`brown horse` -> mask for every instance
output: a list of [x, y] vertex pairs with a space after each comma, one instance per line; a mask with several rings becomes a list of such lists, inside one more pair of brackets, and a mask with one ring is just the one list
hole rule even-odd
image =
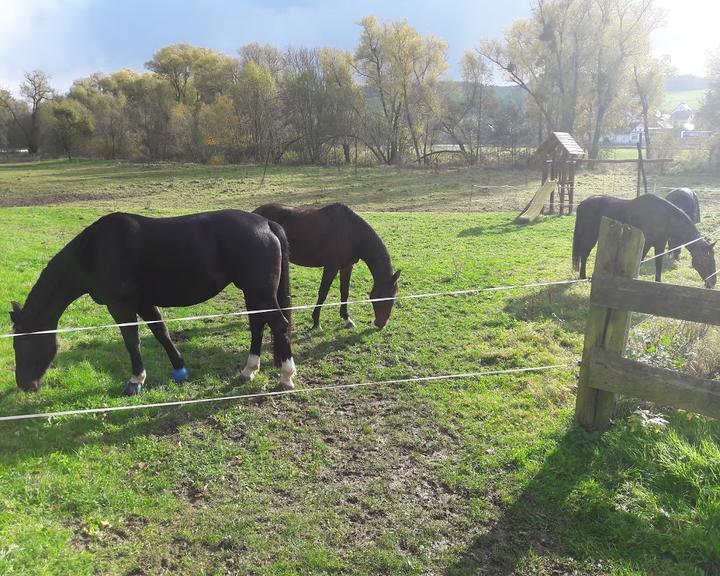
[[346, 303], [349, 293], [350, 280], [354, 264], [361, 260], [366, 263], [373, 277], [374, 284], [369, 298], [376, 299], [388, 298], [388, 300], [372, 303], [375, 314], [374, 326], [380, 330], [385, 326], [390, 316], [398, 288], [397, 283], [401, 270], [393, 271], [390, 256], [383, 242], [370, 225], [346, 205], [336, 203], [319, 209], [294, 207], [278, 204], [268, 204], [258, 207], [254, 212], [279, 224], [284, 228], [290, 245], [290, 261], [295, 264], [308, 267], [324, 267], [316, 306], [313, 311], [313, 328], [319, 328], [321, 307], [327, 297], [331, 285], [339, 271], [341, 299], [340, 315], [346, 322], [346, 327], [353, 328], [355, 324], [349, 316]]

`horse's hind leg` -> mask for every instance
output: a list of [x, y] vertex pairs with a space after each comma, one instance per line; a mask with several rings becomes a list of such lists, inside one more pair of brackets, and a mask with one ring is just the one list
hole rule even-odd
[[[263, 314], [250, 314], [249, 319], [251, 334], [251, 342], [250, 349], [246, 365], [241, 374], [242, 378], [248, 381], [252, 381], [260, 370], [260, 358], [263, 332], [266, 321]], [[247, 310], [251, 310], [250, 305]], [[258, 306], [254, 309], [260, 309]]]
[[[138, 329], [137, 325], [119, 327], [127, 349], [130, 356], [132, 367], [132, 378], [124, 385], [124, 393], [127, 395], [134, 395], [139, 394], [146, 379], [146, 373], [140, 351], [140, 343]], [[108, 309], [116, 323], [120, 324], [136, 322], [137, 318], [135, 307], [127, 304], [109, 304]]]
[[356, 326], [352, 319], [349, 317], [347, 305], [347, 301], [349, 297], [349, 289], [351, 276], [353, 268], [352, 264], [341, 269], [340, 274], [340, 287], [341, 299], [340, 316], [346, 321], [345, 328], [355, 328]]
[[654, 246], [655, 260], [656, 271], [655, 278], [656, 282], [661, 282], [662, 269], [663, 259], [663, 253], [665, 249], [665, 241], [661, 244]]
[[188, 379], [188, 374], [183, 357], [175, 346], [171, 339], [165, 323], [163, 321], [162, 315], [159, 309], [154, 306], [143, 306], [138, 309], [138, 313], [143, 320], [150, 322], [149, 327], [155, 337], [165, 350], [173, 367], [171, 378], [177, 382], [182, 382]]
[[292, 379], [296, 372], [296, 369], [292, 354], [291, 347], [289, 330], [290, 324], [280, 310], [268, 314], [270, 326], [273, 334], [274, 357], [276, 365], [281, 367], [280, 389], [285, 390], [290, 390], [294, 389], [294, 384]]
[[323, 269], [323, 273], [319, 290], [317, 303], [312, 314], [313, 324], [312, 329], [320, 328], [320, 320], [321, 306], [325, 301], [332, 283], [338, 272], [337, 268], [327, 266]]

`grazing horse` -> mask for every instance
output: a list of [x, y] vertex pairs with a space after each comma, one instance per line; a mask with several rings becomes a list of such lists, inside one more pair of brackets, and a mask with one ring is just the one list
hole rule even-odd
[[653, 195], [645, 195], [632, 200], [627, 200], [606, 196], [591, 196], [578, 205], [573, 241], [573, 268], [580, 271], [580, 278], [586, 278], [586, 261], [598, 238], [601, 218], [605, 216], [641, 229], [645, 238], [643, 259], [652, 246], [656, 256], [656, 281], [661, 281], [662, 263], [662, 255], [669, 238], [675, 238], [681, 244], [696, 240], [687, 246], [692, 256], [692, 266], [698, 272], [708, 288], [712, 288], [716, 283], [713, 245], [703, 239], [697, 229], [684, 212], [666, 200]]
[[[678, 188], [671, 191], [666, 197], [667, 200], [682, 210], [689, 217], [692, 222], [696, 224], [700, 222], [700, 211], [699, 200], [695, 192], [687, 188]], [[672, 251], [669, 255], [677, 261], [680, 257], [680, 249], [675, 248], [682, 243], [673, 238], [669, 238], [669, 247]]]
[[339, 271], [341, 300], [340, 317], [346, 321], [346, 327], [353, 328], [355, 324], [349, 316], [346, 304], [353, 266], [361, 259], [366, 263], [373, 277], [374, 284], [370, 294], [371, 299], [389, 298], [385, 301], [373, 302], [375, 317], [373, 325], [378, 329], [382, 329], [389, 319], [398, 288], [397, 283], [401, 270], [393, 272], [390, 256], [383, 242], [370, 225], [346, 205], [337, 203], [319, 209], [294, 207], [278, 204], [268, 204], [258, 207], [254, 212], [278, 223], [285, 229], [290, 247], [290, 261], [295, 264], [308, 267], [324, 267], [316, 306], [312, 312], [313, 328], [319, 328], [321, 307], [327, 297], [331, 284]]
[[[106, 215], [87, 227], [52, 258], [33, 287], [24, 305], [13, 302], [11, 316], [15, 335], [16, 382], [25, 391], [39, 391], [41, 379], [57, 353], [57, 334], [21, 334], [56, 329], [59, 319], [69, 304], [86, 293], [97, 303], [105, 305], [117, 324], [135, 323], [138, 316], [151, 323], [149, 327], [166, 352], [173, 367], [172, 379], [183, 382], [188, 376], [183, 358], [172, 342], [158, 307], [189, 306], [208, 300], [231, 283], [244, 292], [247, 310], [271, 310], [263, 313], [250, 315], [251, 339], [250, 355], [242, 377], [252, 379], [258, 371], [263, 329], [269, 323], [273, 334], [275, 364], [281, 366], [281, 388], [292, 389], [295, 370], [289, 335], [290, 313], [279, 310], [290, 305], [289, 271], [287, 239], [281, 227], [257, 215], [237, 210], [225, 210], [168, 218], [154, 218], [122, 213]], [[119, 327], [132, 363], [132, 376], [123, 389], [126, 395], [138, 394], [146, 378], [137, 325]]]

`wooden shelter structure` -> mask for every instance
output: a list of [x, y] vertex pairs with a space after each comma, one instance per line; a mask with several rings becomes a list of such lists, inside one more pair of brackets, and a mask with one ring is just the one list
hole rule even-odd
[[553, 132], [551, 136], [541, 145], [537, 152], [543, 163], [542, 182], [543, 187], [547, 182], [557, 182], [556, 188], [550, 195], [547, 213], [555, 213], [555, 194], [557, 191], [559, 204], [558, 211], [560, 215], [565, 213], [569, 214], [573, 213], [576, 166], [586, 153], [583, 149], [568, 132]]

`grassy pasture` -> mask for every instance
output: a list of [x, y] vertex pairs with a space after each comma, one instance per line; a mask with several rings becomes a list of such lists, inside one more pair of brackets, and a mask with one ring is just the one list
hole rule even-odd
[[[613, 430], [603, 435], [588, 435], [572, 427], [576, 370], [319, 393], [241, 403], [0, 424], [0, 574], [714, 574], [720, 571], [720, 423], [672, 410], [662, 410], [667, 426], [641, 425], [633, 401], [624, 401]], [[510, 222], [535, 187], [531, 173], [526, 186], [509, 194], [505, 188], [472, 188], [472, 184], [525, 186], [525, 174], [332, 168], [272, 168], [260, 186], [262, 168], [116, 165], [107, 163], [0, 165], [0, 302], [22, 300], [49, 257], [86, 225], [109, 210], [122, 209], [160, 215], [228, 206], [251, 208], [265, 201], [322, 204], [336, 200], [351, 202], [380, 232], [400, 269], [403, 294], [570, 278], [569, 253], [573, 218], [547, 218], [532, 226], [517, 227]], [[388, 328], [378, 334], [367, 327], [372, 309], [367, 304], [350, 307], [359, 327], [354, 332], [342, 329], [336, 308], [325, 308], [323, 332], [309, 332], [309, 311], [295, 313], [294, 349], [299, 368], [298, 387], [572, 362], [582, 349], [588, 286], [513, 291], [467, 297], [398, 302]], [[149, 389], [139, 399], [120, 397], [122, 382], [128, 377], [129, 360], [116, 330], [61, 335], [61, 351], [39, 395], [20, 394], [14, 386], [12, 349], [9, 340], [0, 340], [0, 414], [56, 410], [270, 390], [278, 378], [265, 349], [262, 372], [251, 385], [238, 380], [249, 342], [246, 319], [170, 324], [172, 334], [188, 360], [192, 380], [185, 387], [169, 384], [169, 364], [148, 330], [142, 330]], [[680, 362], [673, 357], [672, 327], [645, 321], [632, 331], [632, 352], [651, 361]], [[105, 310], [84, 298], [73, 304], [61, 322], [67, 327], [111, 321]], [[236, 310], [242, 306], [239, 293], [229, 289], [214, 300], [194, 308], [166, 310], [166, 317]], [[319, 270], [292, 268], [293, 297], [296, 304], [313, 302], [320, 276]], [[667, 270], [667, 279], [676, 282], [700, 285], [687, 257]], [[350, 297], [363, 297], [371, 286], [365, 266], [357, 266]], [[612, 186], [607, 174], [582, 175], [587, 190]], [[720, 225], [718, 217], [707, 215], [704, 225], [710, 231]], [[0, 315], [0, 334], [10, 331], [8, 316]]]

